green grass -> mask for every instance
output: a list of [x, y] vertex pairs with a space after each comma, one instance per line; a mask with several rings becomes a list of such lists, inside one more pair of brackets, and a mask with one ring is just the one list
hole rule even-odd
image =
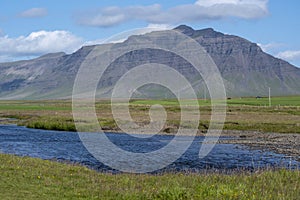
[[[288, 97], [272, 97], [273, 107], [264, 106], [269, 102], [267, 98], [258, 99], [252, 98], [231, 99], [227, 100], [228, 105], [227, 110], [227, 115], [224, 129], [231, 130], [254, 130], [266, 132], [295, 133], [300, 133], [300, 96], [292, 96]], [[73, 121], [72, 112], [72, 104], [70, 100], [49, 100], [47, 101], [0, 101], [0, 118], [13, 118], [18, 119], [12, 123], [33, 128], [53, 130], [76, 131]], [[164, 128], [165, 132], [169, 133], [177, 129], [180, 123], [180, 114], [181, 110], [178, 104], [178, 100], [131, 100], [130, 105], [130, 112], [134, 120], [139, 124], [145, 124], [149, 123], [149, 110], [152, 105], [159, 104], [164, 106], [168, 116], [167, 122]], [[95, 106], [100, 124], [106, 130], [119, 130], [112, 116], [110, 102], [108, 101], [98, 100]], [[193, 106], [199, 102], [200, 106], [201, 119], [199, 128], [204, 132], [206, 131], [210, 120], [211, 108], [209, 101], [201, 100], [184, 100], [184, 104], [191, 107], [186, 107], [191, 110], [197, 108]], [[87, 124], [87, 128], [93, 129], [93, 125]], [[8, 121], [2, 120], [2, 123], [11, 123]], [[122, 106], [122, 101], [119, 105]], [[190, 124], [187, 121], [186, 125]]]
[[[268, 97], [258, 98], [258, 99], [254, 97], [247, 97], [243, 98], [237, 98], [227, 99], [226, 101], [228, 106], [239, 106], [243, 105], [254, 106], [269, 106], [269, 101]], [[289, 96], [285, 97], [271, 97], [271, 105], [274, 106], [300, 106], [300, 96]], [[132, 99], [131, 104], [136, 105], [152, 105], [156, 104], [167, 105], [178, 105], [178, 100], [174, 100], [170, 99], [172, 100], [133, 100]], [[195, 105], [204, 106], [209, 106], [211, 102], [208, 100], [201, 99], [199, 100], [182, 100], [183, 104], [188, 105]]]
[[[227, 104], [230, 105], [241, 105], [260, 106], [269, 106], [269, 101], [268, 97], [263, 97], [265, 98], [258, 98], [260, 99], [252, 98], [235, 98], [227, 100]], [[300, 96], [289, 96], [285, 97], [271, 97], [271, 105], [274, 106], [300, 106]]]
[[[157, 104], [167, 106], [178, 106], [179, 104], [179, 102], [177, 100], [173, 99], [168, 99], [164, 100], [134, 100], [130, 101], [131, 105], [153, 105]], [[185, 105], [196, 105], [198, 104], [200, 106], [210, 106], [210, 104], [211, 104], [209, 100], [182, 100], [182, 104]]]
[[[248, 130], [266, 132], [292, 133], [300, 133], [300, 126], [295, 126], [294, 124], [262, 123], [258, 123], [252, 124], [254, 123], [240, 122], [234, 122], [227, 121], [224, 125], [224, 130]], [[52, 117], [47, 118], [43, 117], [39, 119], [33, 119], [23, 122], [18, 123], [18, 125], [23, 126], [30, 128], [49, 130], [66, 131], [76, 131], [76, 127], [72, 118]], [[109, 131], [114, 130], [118, 130], [118, 127], [116, 123], [113, 119], [100, 119], [100, 125], [103, 131], [104, 129]], [[173, 132], [169, 130], [177, 130], [180, 121], [171, 121], [167, 123], [167, 128], [164, 129], [164, 132], [169, 133]], [[202, 132], [206, 132], [209, 126], [209, 121], [200, 121], [199, 128]], [[93, 131], [94, 126], [87, 124], [84, 131]], [[184, 128], [189, 128], [189, 124], [182, 123]]]
[[168, 173], [160, 175], [148, 175], [120, 174], [114, 175], [101, 173], [88, 169], [84, 167], [31, 158], [25, 158], [9, 155], [0, 154], [0, 199], [88, 199], [126, 199], [130, 200], [141, 199], [183, 200], [198, 199], [225, 199], [246, 199], [298, 199], [300, 195], [300, 171], [289, 171], [285, 170], [273, 171], [267, 171], [250, 174], [221, 175], [219, 174], [194, 174]]
[[25, 122], [21, 122], [17, 125], [27, 126], [25, 127], [31, 128], [48, 130], [67, 131], [76, 131], [76, 127], [75, 126], [74, 121], [72, 118], [62, 117], [40, 117], [40, 118], [29, 120]]
[[70, 111], [72, 110], [71, 103], [63, 100], [58, 100], [60, 101], [0, 101], [0, 111], [3, 110], [14, 110], [27, 111], [34, 110], [32, 111], [38, 110], [36, 111], [43, 110], [49, 111], [56, 110], [63, 110]]
[[[64, 110], [68, 111], [68, 110], [72, 111], [72, 105], [70, 100], [62, 100], [52, 101], [0, 101], [0, 110], [50, 110]], [[227, 99], [227, 105], [232, 106], [240, 106], [244, 105], [253, 106], [269, 106], [269, 101], [267, 97], [262, 97], [264, 98], [257, 99], [253, 97], [249, 97], [247, 98], [237, 98]], [[289, 96], [285, 97], [272, 97], [271, 101], [273, 106], [300, 106], [300, 96]], [[138, 105], [153, 105], [158, 104], [166, 106], [178, 106], [179, 104], [176, 99], [167, 99], [165, 100], [131, 100], [130, 104], [135, 106]], [[182, 101], [184, 105], [194, 105], [205, 106], [210, 106], [211, 102], [208, 100], [198, 99], [200, 100], [184, 100]], [[98, 101], [95, 107], [101, 107], [101, 105], [108, 105], [111, 103], [108, 101]]]

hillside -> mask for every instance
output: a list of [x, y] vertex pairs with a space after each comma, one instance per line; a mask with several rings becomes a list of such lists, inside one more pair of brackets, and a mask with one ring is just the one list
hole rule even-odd
[[[194, 30], [188, 26], [182, 25], [174, 29], [193, 38], [202, 45], [212, 58], [219, 69], [224, 80], [227, 96], [231, 97], [236, 96], [267, 96], [269, 86], [272, 90], [272, 95], [280, 96], [287, 95], [300, 95], [300, 69], [283, 60], [274, 57], [264, 52], [257, 44], [237, 36], [224, 34], [211, 29]], [[0, 99], [46, 99], [69, 98], [72, 93], [73, 85], [76, 74], [81, 64], [95, 46], [85, 46], [72, 54], [58, 53], [48, 54], [35, 59], [30, 60], [6, 63], [0, 63]], [[176, 69], [186, 76], [193, 83], [193, 87], [198, 91], [199, 98], [204, 96], [203, 90], [204, 86], [200, 76], [194, 73], [189, 63], [177, 56], [173, 54], [159, 50], [147, 49], [131, 52], [126, 56], [122, 56], [109, 66], [109, 70], [99, 84], [98, 97], [107, 97], [111, 90], [113, 84], [128, 70], [140, 64], [154, 62], [168, 65]], [[163, 90], [154, 86], [148, 85], [142, 89], [137, 93], [137, 97], [155, 97], [166, 96]], [[127, 45], [133, 42], [142, 42], [151, 39], [151, 33], [144, 35], [132, 36], [122, 43], [109, 45]]]

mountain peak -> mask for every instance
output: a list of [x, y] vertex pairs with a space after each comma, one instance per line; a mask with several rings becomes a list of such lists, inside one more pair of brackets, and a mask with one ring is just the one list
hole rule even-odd
[[[210, 28], [197, 30], [185, 25], [181, 25], [174, 29], [174, 30], [184, 34], [198, 42], [210, 56], [218, 68], [224, 81], [226, 92], [229, 97], [240, 96], [264, 96], [269, 87], [272, 86], [272, 94], [277, 96], [292, 95], [300, 95], [300, 69], [265, 53], [255, 44], [241, 37], [222, 33]], [[94, 46], [85, 46], [71, 54], [67, 55], [63, 53], [48, 54], [36, 59], [26, 61], [22, 61], [0, 64], [0, 99], [24, 99], [69, 98], [72, 94], [74, 81], [82, 63], [88, 61], [92, 70], [98, 69], [101, 62], [97, 55], [99, 51], [94, 51], [93, 57], [89, 56], [90, 52], [94, 49]], [[176, 54], [162, 49], [150, 48], [144, 48], [131, 51], [112, 62], [102, 79], [97, 88], [97, 94], [101, 97], [105, 98], [109, 97], [115, 83], [128, 71], [137, 66], [147, 63], [160, 63], [172, 67], [186, 78], [201, 97], [204, 91], [205, 83], [201, 76], [187, 60]], [[146, 41], [155, 44], [165, 39], [166, 37], [154, 34], [155, 37], [151, 37], [140, 35], [131, 36], [124, 42], [116, 44], [101, 44], [97, 46], [103, 49], [107, 49], [106, 45], [110, 46], [111, 53], [117, 54], [119, 48], [128, 48], [128, 45], [135, 45]], [[152, 86], [147, 87], [141, 93], [137, 93], [139, 97], [152, 97], [157, 98], [158, 94], [165, 98], [165, 91]], [[175, 46], [179, 40], [174, 40]]]
[[195, 31], [195, 32], [194, 36], [196, 37], [201, 36], [207, 38], [212, 38], [223, 37], [224, 35], [223, 33], [216, 31], [212, 28], [208, 28], [200, 30]]
[[195, 30], [192, 28], [186, 25], [181, 25], [173, 29], [180, 32], [186, 35], [191, 36], [194, 34]]
[[186, 25], [181, 25], [173, 29], [179, 31], [184, 34], [188, 36], [199, 37], [199, 36], [213, 38], [220, 37], [224, 36], [224, 34], [220, 32], [215, 31], [213, 28], [207, 28], [199, 30], [195, 30], [192, 28]]
[[179, 25], [178, 27], [174, 28], [174, 30], [187, 31], [187, 30], [190, 31], [192, 31], [190, 30], [194, 31], [194, 29], [186, 25]]

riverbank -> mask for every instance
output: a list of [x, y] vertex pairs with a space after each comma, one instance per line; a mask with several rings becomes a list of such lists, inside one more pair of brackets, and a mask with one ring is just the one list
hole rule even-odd
[[244, 145], [252, 149], [257, 149], [265, 151], [272, 151], [281, 154], [283, 154], [296, 160], [300, 161], [300, 134], [274, 133], [267, 133], [256, 131], [236, 131], [232, 130], [230, 131], [226, 130], [222, 132], [222, 136], [228, 136], [233, 137], [233, 139], [220, 141], [218, 142], [229, 144], [239, 144]]
[[1, 178], [0, 185], [0, 199], [129, 199], [133, 200], [138, 199], [230, 199], [297, 199], [300, 195], [300, 171], [288, 171], [286, 170], [257, 172], [252, 174], [237, 174], [233, 175], [211, 174], [196, 174], [170, 173], [159, 175], [149, 175], [119, 174], [115, 175], [99, 173], [82, 166], [60, 163], [32, 158], [27, 158], [0, 154], [0, 174]]
[[[290, 169], [299, 169], [300, 163], [294, 160], [287, 159], [284, 155], [268, 151], [254, 150], [235, 144], [215, 144], [211, 152], [203, 158], [199, 158], [199, 151], [205, 141], [205, 137], [199, 136], [194, 138], [189, 138], [194, 140], [182, 156], [163, 169], [154, 172], [155, 174], [160, 173], [181, 172], [210, 173], [222, 173], [226, 174], [250, 172], [254, 172], [258, 170], [279, 169], [283, 168]], [[0, 142], [1, 140], [0, 152], [22, 156], [26, 156], [35, 157], [47, 160], [53, 160], [78, 163], [100, 172], [115, 173], [119, 173], [119, 171], [110, 168], [104, 165], [101, 161], [94, 158], [91, 152], [87, 151], [78, 134], [73, 132], [68, 132], [41, 130], [12, 125], [0, 125]], [[156, 150], [160, 150], [168, 144], [174, 137], [170, 135], [156, 135], [149, 138], [139, 139], [126, 134], [112, 133], [105, 134], [113, 144], [129, 152], [142, 153], [152, 152]], [[138, 166], [142, 164], [139, 161], [125, 155], [120, 158], [117, 156], [109, 156], [108, 161], [114, 163], [123, 160], [120, 164], [122, 166], [128, 162], [128, 165], [134, 165]], [[233, 139], [232, 137], [221, 137], [218, 141]], [[100, 151], [109, 153], [112, 150], [104, 148]], [[161, 159], [166, 154], [161, 154]]]
[[[258, 149], [264, 151], [271, 151], [279, 154], [283, 154], [295, 160], [300, 161], [300, 134], [296, 133], [274, 133], [257, 131], [237, 130], [223, 130], [221, 136], [228, 137], [232, 138], [229, 140], [222, 140], [218, 143], [229, 144], [240, 144], [252, 149]], [[40, 129], [53, 130], [76, 131], [75, 126], [69, 123], [60, 123], [60, 125], [51, 125], [52, 123], [47, 122], [48, 125], [45, 129], [44, 124], [39, 122], [34, 126], [26, 125], [30, 128]], [[164, 135], [172, 135], [176, 134], [176, 127], [169, 127], [158, 133]], [[106, 126], [103, 131], [122, 134], [123, 132], [119, 129]], [[0, 119], [0, 124], [13, 124], [18, 122], [18, 120], [13, 120], [9, 118]], [[197, 136], [204, 136], [207, 134], [202, 131], [198, 129]], [[184, 135], [190, 135], [188, 130]], [[23, 123], [19, 123], [19, 125], [24, 125]], [[140, 134], [145, 134], [144, 132]]]
[[[273, 97], [273, 107], [264, 106], [266, 99], [245, 98], [228, 100], [228, 104], [222, 136], [230, 136], [235, 138], [224, 142], [244, 145], [250, 148], [271, 151], [289, 156], [299, 160], [300, 152], [300, 106], [300, 97]], [[72, 104], [70, 100], [50, 100], [46, 101], [0, 101], [0, 124], [16, 124], [30, 128], [50, 130], [69, 131], [76, 131], [72, 113]], [[173, 100], [135, 100], [130, 102], [130, 113], [134, 121], [138, 124], [142, 126], [149, 123], [149, 110], [152, 104], [160, 104], [164, 106], [168, 116], [165, 124], [160, 134], [173, 134], [177, 132], [180, 121], [180, 108], [177, 101]], [[118, 127], [111, 113], [111, 106], [109, 101], [99, 100], [95, 105], [99, 123], [104, 131], [122, 133]], [[211, 108], [208, 101], [199, 100], [201, 116], [198, 134], [204, 136], [209, 126], [209, 120], [211, 116]], [[185, 102], [193, 109], [195, 101]], [[188, 122], [185, 126], [189, 128]]]

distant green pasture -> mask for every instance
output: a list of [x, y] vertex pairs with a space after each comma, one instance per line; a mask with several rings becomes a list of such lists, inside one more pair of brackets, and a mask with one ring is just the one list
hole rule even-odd
[[[239, 106], [243, 105], [254, 106], [269, 106], [269, 98], [267, 97], [258, 98], [254, 97], [246, 97], [244, 98], [237, 98], [227, 99], [227, 105], [232, 106]], [[285, 97], [271, 97], [271, 105], [274, 106], [300, 106], [300, 96], [289, 96]], [[178, 101], [174, 99], [169, 99], [167, 100], [133, 100], [132, 99], [131, 104], [136, 105], [150, 105], [157, 104], [170, 106], [174, 105], [178, 105]], [[210, 100], [198, 99], [200, 100], [183, 100], [183, 104], [188, 105], [197, 105], [197, 103], [201, 106], [206, 106], [211, 104]]]

